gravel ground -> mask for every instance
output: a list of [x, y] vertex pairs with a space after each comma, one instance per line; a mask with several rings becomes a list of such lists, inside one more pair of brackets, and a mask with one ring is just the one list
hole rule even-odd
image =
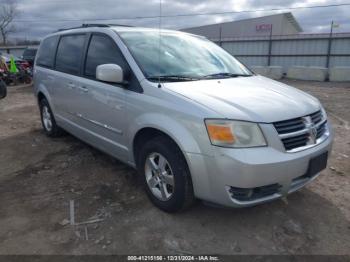
[[[322, 101], [328, 112], [336, 133], [333, 151], [328, 167], [312, 184], [288, 197], [288, 201], [281, 200], [251, 208], [241, 209], [225, 209], [209, 207], [200, 202], [187, 212], [178, 214], [167, 214], [156, 209], [147, 199], [134, 170], [68, 135], [58, 139], [48, 139], [41, 130], [38, 110], [30, 87], [11, 87], [7, 99], [0, 101], [0, 254], [196, 254], [204, 253], [225, 254], [350, 254], [350, 122], [350, 83], [328, 83], [293, 81], [284, 81], [316, 96]], [[70, 200], [74, 200], [76, 213], [76, 221], [81, 222], [90, 219], [102, 219], [99, 223], [75, 226], [66, 225], [68, 217]]]

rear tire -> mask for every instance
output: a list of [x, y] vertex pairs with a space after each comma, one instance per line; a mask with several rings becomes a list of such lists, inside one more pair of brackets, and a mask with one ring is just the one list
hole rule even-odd
[[166, 212], [175, 212], [182, 211], [192, 206], [195, 201], [190, 173], [185, 159], [181, 151], [175, 143], [170, 139], [164, 136], [159, 136], [147, 141], [142, 147], [138, 155], [138, 170], [141, 176], [148, 196], [154, 205]]
[[6, 97], [7, 95], [7, 86], [5, 82], [1, 79], [0, 80], [0, 99], [2, 99]]
[[62, 135], [63, 134], [63, 130], [58, 126], [56, 122], [53, 114], [48, 102], [46, 98], [42, 98], [39, 103], [41, 119], [42, 124], [45, 134], [50, 137], [58, 137]]
[[32, 79], [29, 75], [25, 75], [23, 81], [25, 84], [32, 84]]

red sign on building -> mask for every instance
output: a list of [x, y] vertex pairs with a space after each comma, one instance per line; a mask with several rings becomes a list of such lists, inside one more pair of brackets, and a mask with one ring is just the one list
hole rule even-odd
[[272, 24], [258, 24], [260, 25], [256, 25], [256, 31], [259, 32], [270, 32], [272, 29]]

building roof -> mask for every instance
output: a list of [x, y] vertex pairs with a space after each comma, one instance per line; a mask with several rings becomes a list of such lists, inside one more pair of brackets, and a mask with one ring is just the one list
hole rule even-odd
[[256, 17], [238, 20], [236, 20], [225, 22], [220, 23], [208, 24], [205, 25], [192, 27], [184, 28], [181, 30], [191, 30], [191, 29], [207, 27], [208, 26], [221, 25], [233, 23], [246, 21], [251, 20], [256, 20], [269, 17], [283, 16], [294, 26], [297, 31], [301, 32], [303, 31], [301, 27], [297, 21], [294, 16], [291, 12], [285, 12], [287, 13], [282, 13], [265, 16]]
[[291, 24], [292, 24], [296, 27], [299, 32], [302, 32], [303, 30], [298, 22], [295, 18], [293, 14], [290, 12], [286, 13], [283, 13], [283, 14]]

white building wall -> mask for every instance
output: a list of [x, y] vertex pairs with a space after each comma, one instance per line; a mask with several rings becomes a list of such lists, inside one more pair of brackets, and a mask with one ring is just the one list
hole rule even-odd
[[[271, 51], [270, 66], [282, 66], [285, 73], [291, 66], [301, 66], [326, 67], [327, 61], [328, 45], [329, 43], [328, 34], [300, 35], [284, 37], [273, 37], [273, 41], [271, 41]], [[222, 43], [222, 47], [228, 51], [231, 54], [248, 66], [268, 66], [269, 47], [270, 43], [269, 37], [265, 37], [258, 39], [252, 39], [246, 38], [242, 40], [240, 38], [224, 41]], [[329, 63], [329, 67], [344, 66], [350, 66], [350, 33], [343, 34], [336, 34], [333, 36]]]
[[209, 25], [191, 28], [183, 29], [182, 31], [190, 32], [191, 33], [204, 36], [211, 39], [220, 39], [220, 28], [221, 30], [221, 39], [252, 36], [269, 36], [271, 32], [271, 24], [272, 26], [272, 34], [276, 35], [296, 34], [301, 31], [293, 25], [287, 18], [287, 16], [283, 14], [261, 17], [224, 23], [222, 23]]

